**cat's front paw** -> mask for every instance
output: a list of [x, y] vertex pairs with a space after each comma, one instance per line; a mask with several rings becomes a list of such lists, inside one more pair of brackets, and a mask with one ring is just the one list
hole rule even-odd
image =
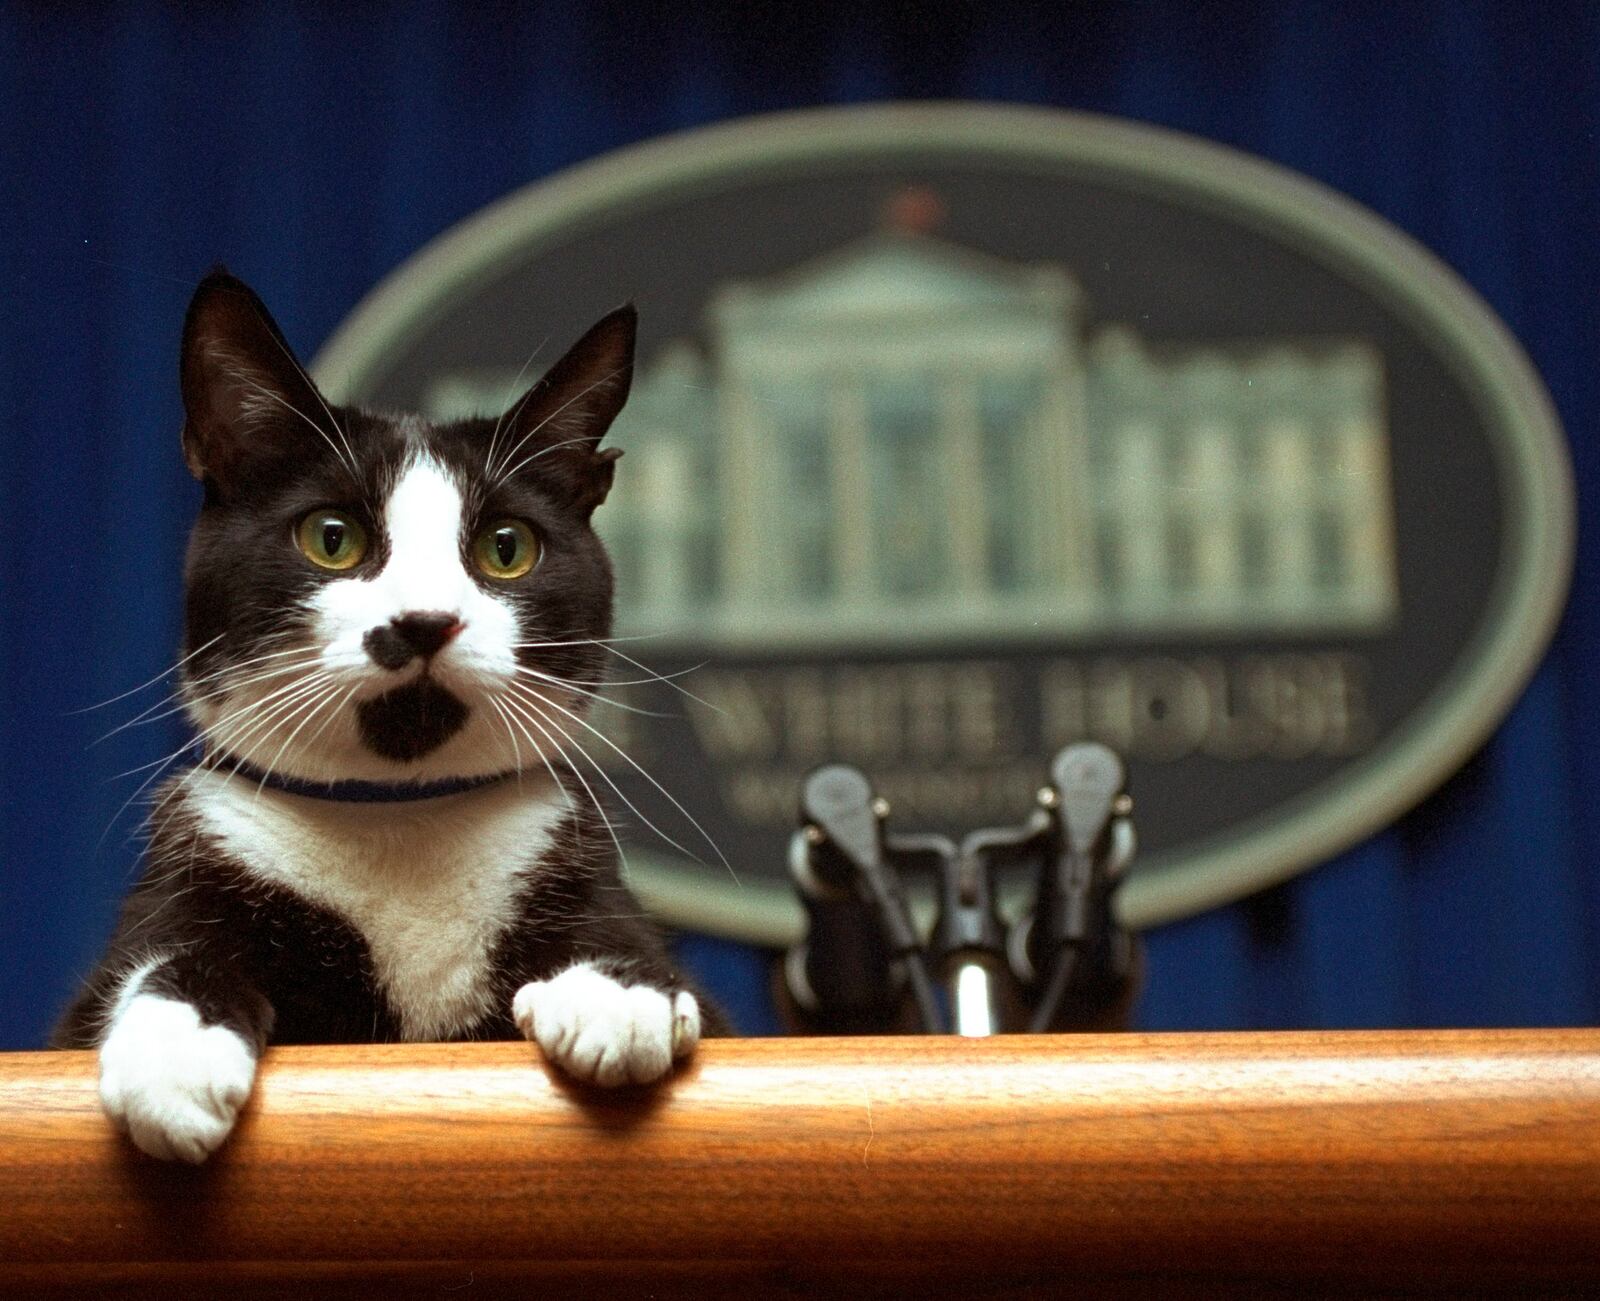
[[252, 1087], [257, 1054], [236, 1032], [219, 1025], [203, 1025], [195, 1008], [185, 1002], [143, 994], [129, 1001], [103, 1042], [100, 1051], [100, 1097], [106, 1114], [140, 1149], [154, 1157], [201, 1163], [227, 1138]]
[[575, 1078], [607, 1086], [651, 1083], [669, 1073], [674, 1060], [692, 1055], [700, 1036], [700, 1014], [696, 998], [685, 990], [671, 995], [646, 985], [624, 986], [588, 964], [578, 964], [546, 981], [529, 982], [518, 991], [513, 1002], [513, 1017], [524, 1035], [537, 1043], [547, 1057]]

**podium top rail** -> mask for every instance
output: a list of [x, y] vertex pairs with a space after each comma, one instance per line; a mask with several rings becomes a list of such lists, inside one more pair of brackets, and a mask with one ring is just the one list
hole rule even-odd
[[1595, 1280], [1600, 1263], [1600, 1030], [1503, 1030], [721, 1040], [661, 1088], [605, 1092], [571, 1085], [522, 1043], [272, 1048], [236, 1134], [205, 1167], [174, 1167], [142, 1157], [99, 1112], [92, 1053], [0, 1054], [0, 1287], [166, 1289], [203, 1280], [246, 1296], [300, 1279], [333, 1296], [342, 1288], [474, 1285], [469, 1297], [532, 1284], [582, 1291], [625, 1280], [663, 1296], [801, 1292], [847, 1281], [857, 1294], [936, 1285], [1120, 1283], [1146, 1293], [1232, 1285], [1369, 1289]]

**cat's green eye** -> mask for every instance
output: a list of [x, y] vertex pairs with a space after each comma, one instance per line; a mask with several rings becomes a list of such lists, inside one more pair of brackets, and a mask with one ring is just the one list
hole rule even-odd
[[501, 520], [480, 531], [473, 545], [475, 561], [482, 572], [495, 579], [508, 580], [522, 577], [532, 569], [539, 556], [539, 545], [531, 527], [519, 520]]
[[299, 548], [311, 562], [321, 568], [336, 571], [350, 569], [363, 559], [367, 550], [366, 532], [358, 522], [342, 512], [321, 508], [311, 512], [302, 519], [295, 534]]

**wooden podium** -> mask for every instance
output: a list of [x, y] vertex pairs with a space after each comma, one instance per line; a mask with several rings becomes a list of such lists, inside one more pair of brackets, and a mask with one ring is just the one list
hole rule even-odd
[[1600, 1284], [1600, 1030], [718, 1041], [659, 1092], [599, 1093], [565, 1084], [524, 1044], [272, 1049], [238, 1133], [207, 1167], [182, 1169], [145, 1159], [111, 1131], [97, 1105], [89, 1053], [0, 1054], [0, 1289], [9, 1294], [230, 1295], [502, 1295], [795, 1296], [1064, 1294], [1094, 1287], [1112, 1295], [1320, 1294], [1516, 1285], [1522, 1291]]

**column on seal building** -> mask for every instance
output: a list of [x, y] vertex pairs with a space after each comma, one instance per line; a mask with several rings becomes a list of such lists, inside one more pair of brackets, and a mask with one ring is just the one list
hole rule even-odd
[[1342, 569], [1345, 602], [1352, 624], [1369, 629], [1385, 627], [1395, 616], [1398, 602], [1390, 457], [1384, 411], [1381, 357], [1369, 347], [1354, 345], [1342, 349], [1327, 363], [1326, 390], [1329, 407], [1332, 473], [1329, 477], [1330, 507], [1341, 526]]
[[1170, 616], [1170, 571], [1168, 545], [1165, 402], [1159, 374], [1137, 339], [1124, 329], [1109, 328], [1101, 332], [1092, 347], [1097, 437], [1106, 443], [1096, 458], [1103, 467], [1099, 503], [1102, 589], [1108, 601], [1107, 619], [1120, 627], [1157, 626]]
[[1098, 579], [1095, 566], [1095, 508], [1082, 318], [1085, 298], [1076, 281], [1059, 267], [1046, 265], [1033, 269], [1033, 296], [1039, 319], [1040, 356], [1036, 364], [1041, 390], [1039, 406], [1029, 413], [1027, 435], [1036, 473], [1029, 477], [1030, 548], [1036, 557], [1029, 571], [1036, 589], [1042, 589], [1063, 620], [1082, 626], [1097, 603]]
[[1250, 379], [1237, 363], [1218, 353], [1204, 353], [1185, 368], [1185, 404], [1180, 414], [1182, 449], [1178, 502], [1190, 529], [1192, 622], [1198, 625], [1232, 622], [1241, 599], [1240, 565], [1242, 524], [1237, 503], [1238, 392]]

